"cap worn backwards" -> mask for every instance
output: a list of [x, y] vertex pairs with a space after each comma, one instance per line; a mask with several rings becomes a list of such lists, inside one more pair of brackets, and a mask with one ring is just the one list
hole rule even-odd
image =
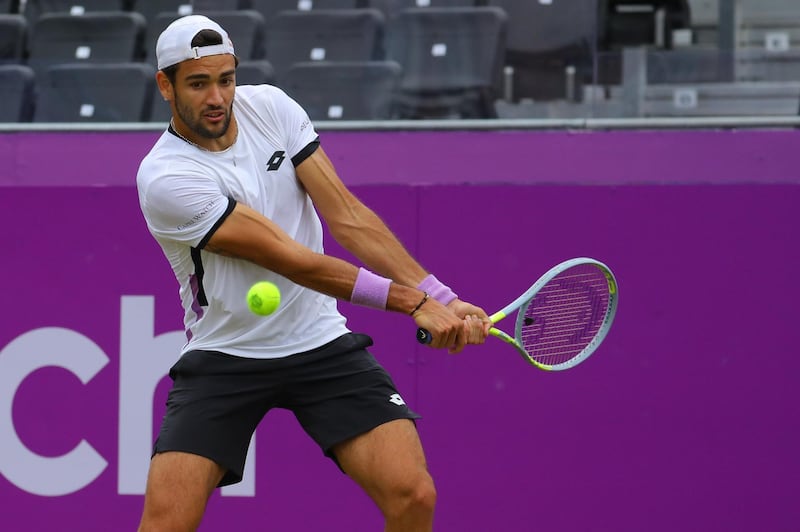
[[[197, 15], [190, 15], [178, 19], [171, 23], [160, 35], [157, 41], [156, 48], [157, 61], [159, 70], [163, 69], [189, 59], [197, 59], [211, 55], [228, 54], [235, 55], [233, 44], [225, 30], [218, 24], [205, 16]], [[212, 30], [220, 34], [222, 38], [222, 44], [198, 47], [192, 47], [191, 43], [195, 36], [202, 30]]]

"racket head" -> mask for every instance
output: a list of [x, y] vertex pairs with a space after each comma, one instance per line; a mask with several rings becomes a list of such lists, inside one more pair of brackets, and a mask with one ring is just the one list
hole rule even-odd
[[[549, 371], [559, 371], [571, 368], [587, 359], [597, 348], [606, 336], [614, 320], [618, 302], [617, 282], [612, 272], [605, 264], [590, 258], [575, 258], [559, 264], [547, 272], [524, 294], [509, 306], [518, 308], [514, 338], [515, 346], [527, 361], [541, 369]], [[501, 312], [506, 315], [514, 311], [508, 307]]]

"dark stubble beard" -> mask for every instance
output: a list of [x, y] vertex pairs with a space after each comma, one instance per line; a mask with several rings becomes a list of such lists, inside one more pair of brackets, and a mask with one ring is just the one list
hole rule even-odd
[[229, 128], [232, 116], [232, 106], [226, 110], [222, 106], [206, 108], [203, 112], [225, 110], [225, 118], [220, 131], [212, 131], [202, 125], [201, 120], [199, 116], [195, 117], [192, 112], [191, 108], [183, 104], [179, 97], [176, 94], [175, 101], [177, 114], [185, 125], [192, 131], [203, 138], [210, 139], [214, 139], [219, 138], [225, 135]]

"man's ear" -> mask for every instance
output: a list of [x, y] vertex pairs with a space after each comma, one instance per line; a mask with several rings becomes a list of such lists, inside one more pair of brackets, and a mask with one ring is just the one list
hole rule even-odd
[[174, 98], [174, 88], [172, 84], [169, 79], [164, 72], [159, 70], [156, 74], [156, 79], [159, 90], [162, 96], [165, 101], [172, 101]]

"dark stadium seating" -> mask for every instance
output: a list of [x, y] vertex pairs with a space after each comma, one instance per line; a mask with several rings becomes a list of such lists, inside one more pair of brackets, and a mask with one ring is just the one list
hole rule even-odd
[[399, 63], [403, 69], [398, 94], [398, 111], [403, 118], [464, 117], [483, 118], [492, 116], [494, 100], [505, 48], [506, 26], [506, 15], [501, 9], [494, 7], [474, 7], [470, 8], [416, 8], [403, 10], [394, 21], [390, 29], [387, 45], [387, 57]]
[[[178, 16], [188, 15], [193, 13], [192, 0], [134, 0], [131, 9], [144, 17], [148, 24], [160, 13], [172, 13]], [[149, 43], [147, 47], [154, 46]]]
[[52, 13], [68, 14], [79, 15], [84, 13], [100, 11], [105, 12], [112, 11], [124, 11], [126, 8], [127, 0], [27, 0], [24, 4], [22, 12], [31, 27], [34, 27], [36, 22], [42, 15]]
[[[233, 38], [240, 62], [237, 84], [273, 83], [297, 93], [313, 107], [309, 113], [327, 120], [391, 118], [491, 118], [498, 115], [498, 102], [507, 107], [502, 116], [563, 117], [589, 116], [612, 117], [678, 113], [696, 113], [678, 106], [673, 110], [660, 104], [675, 84], [687, 84], [702, 97], [697, 112], [720, 117], [730, 110], [724, 97], [748, 107], [754, 102], [765, 102], [749, 113], [773, 115], [786, 107], [800, 73], [800, 0], [737, 0], [728, 17], [721, 0], [26, 0], [0, 0], [0, 66], [27, 66], [30, 70], [10, 69], [4, 72], [2, 94], [17, 94], [31, 69], [34, 73], [33, 100], [20, 109], [20, 121], [35, 119], [30, 110], [35, 103], [39, 77], [52, 66], [76, 64], [121, 65], [140, 62], [155, 68], [155, 40], [172, 20], [190, 14], [204, 14], [220, 22]], [[338, 96], [360, 75], [364, 79], [362, 109]], [[156, 97], [143, 120], [165, 121], [168, 110]], [[15, 110], [4, 113], [4, 120], [17, 115]], [[634, 106], [633, 92], [643, 95]], [[314, 96], [308, 85], [323, 94]], [[358, 70], [355, 64], [372, 66]]]
[[487, 0], [365, 0], [365, 7], [370, 7], [378, 9], [384, 14], [388, 21], [393, 20], [399, 13], [405, 9], [414, 8], [430, 8], [473, 7], [487, 4]]
[[508, 36], [503, 65], [511, 68], [512, 75], [504, 83], [510, 83], [511, 87], [504, 87], [506, 95], [510, 92], [511, 99], [530, 98], [538, 100], [575, 99], [580, 93], [580, 86], [592, 80], [597, 17], [596, 12], [597, 0], [575, 0], [546, 3], [524, 0], [489, 0], [490, 5], [503, 9], [508, 17]]
[[385, 21], [380, 11], [373, 9], [322, 9], [306, 11], [282, 11], [268, 21], [266, 43], [266, 57], [272, 64], [275, 69], [276, 78], [279, 84], [283, 76], [294, 63], [312, 61], [363, 61], [383, 59], [382, 43]]
[[423, 8], [430, 7], [435, 8], [458, 7], [473, 7], [485, 4], [485, 0], [367, 0], [367, 4], [371, 7], [379, 8], [388, 12], [394, 12], [410, 8]]
[[268, 25], [271, 24], [273, 18], [283, 11], [300, 11], [304, 12], [320, 10], [341, 9], [350, 9], [366, 7], [365, 0], [249, 0], [250, 8], [260, 12], [264, 17]]
[[22, 15], [8, 14], [0, 14], [0, 65], [7, 64], [22, 63], [25, 57], [26, 51], [28, 27], [26, 20]]
[[392, 61], [368, 61], [364, 62], [316, 62], [296, 63], [287, 72], [281, 87], [304, 107], [312, 120], [365, 120], [388, 119], [392, 117], [393, 95], [402, 70], [399, 64]]
[[28, 63], [38, 74], [52, 65], [66, 63], [109, 63], [139, 61], [142, 57], [142, 48], [145, 29], [145, 20], [140, 14], [129, 12], [94, 12], [79, 16], [50, 13], [41, 16], [37, 21], [31, 37]]
[[164, 101], [157, 89], [154, 89], [153, 97], [151, 103], [150, 112], [147, 121], [152, 122], [168, 122], [171, 117], [171, 110], [168, 102]]
[[29, 122], [32, 117], [34, 101], [34, 73], [29, 67], [22, 65], [0, 65], [0, 100], [3, 104], [0, 108], [0, 122]]
[[145, 63], [119, 63], [102, 65], [82, 64], [69, 64], [57, 65], [47, 69], [39, 82], [36, 109], [34, 115], [34, 122], [140, 122], [148, 119], [153, 95], [155, 88], [153, 67]]
[[192, 3], [193, 11], [196, 13], [207, 11], [225, 11], [244, 10], [251, 9], [251, 2], [248, 0], [193, 0]]
[[272, 85], [275, 81], [275, 73], [274, 68], [270, 62], [261, 58], [260, 60], [254, 60], [240, 61], [236, 71], [236, 75], [237, 85], [243, 85], [262, 84], [267, 83]]

